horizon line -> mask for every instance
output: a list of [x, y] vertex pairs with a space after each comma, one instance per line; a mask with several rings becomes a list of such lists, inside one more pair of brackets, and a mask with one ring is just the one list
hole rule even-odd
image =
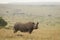
[[9, 3], [0, 3], [1, 4], [15, 4], [20, 5], [18, 4], [23, 5], [60, 5], [60, 2], [11, 2]]

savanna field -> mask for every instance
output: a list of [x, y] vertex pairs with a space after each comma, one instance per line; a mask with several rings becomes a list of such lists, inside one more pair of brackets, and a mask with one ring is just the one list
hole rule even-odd
[[[7, 23], [8, 23], [6, 27], [2, 28], [0, 28], [0, 40], [60, 40], [60, 6], [27, 6], [25, 5], [26, 6], [19, 5], [21, 6], [17, 5], [18, 6], [15, 5], [11, 7], [11, 5], [7, 6], [9, 5], [0, 5], [0, 15], [3, 19], [7, 21]], [[39, 22], [38, 29], [34, 30], [33, 30], [32, 34], [29, 34], [27, 31], [26, 33], [18, 31], [17, 33], [12, 33], [14, 32], [13, 28], [15, 23], [18, 22], [24, 23], [29, 22], [31, 21], [36, 23]], [[15, 6], [15, 7], [14, 8], [14, 6]]]

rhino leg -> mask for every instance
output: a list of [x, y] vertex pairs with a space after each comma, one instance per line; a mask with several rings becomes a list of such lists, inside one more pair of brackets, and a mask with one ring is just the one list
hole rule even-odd
[[30, 29], [29, 32], [31, 34], [33, 30], [34, 29]]
[[15, 33], [19, 30], [14, 30], [14, 34]]

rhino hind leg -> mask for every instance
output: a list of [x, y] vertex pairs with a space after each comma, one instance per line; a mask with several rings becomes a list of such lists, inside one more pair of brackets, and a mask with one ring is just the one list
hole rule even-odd
[[14, 30], [14, 34], [15, 33], [19, 30]]

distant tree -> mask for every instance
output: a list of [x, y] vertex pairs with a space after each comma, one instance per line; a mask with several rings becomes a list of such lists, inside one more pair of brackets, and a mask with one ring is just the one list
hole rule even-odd
[[8, 13], [8, 11], [5, 12]]
[[1, 16], [0, 18], [0, 26], [6, 26], [7, 24], [7, 23]]
[[53, 16], [49, 14], [48, 16], [50, 17]]

